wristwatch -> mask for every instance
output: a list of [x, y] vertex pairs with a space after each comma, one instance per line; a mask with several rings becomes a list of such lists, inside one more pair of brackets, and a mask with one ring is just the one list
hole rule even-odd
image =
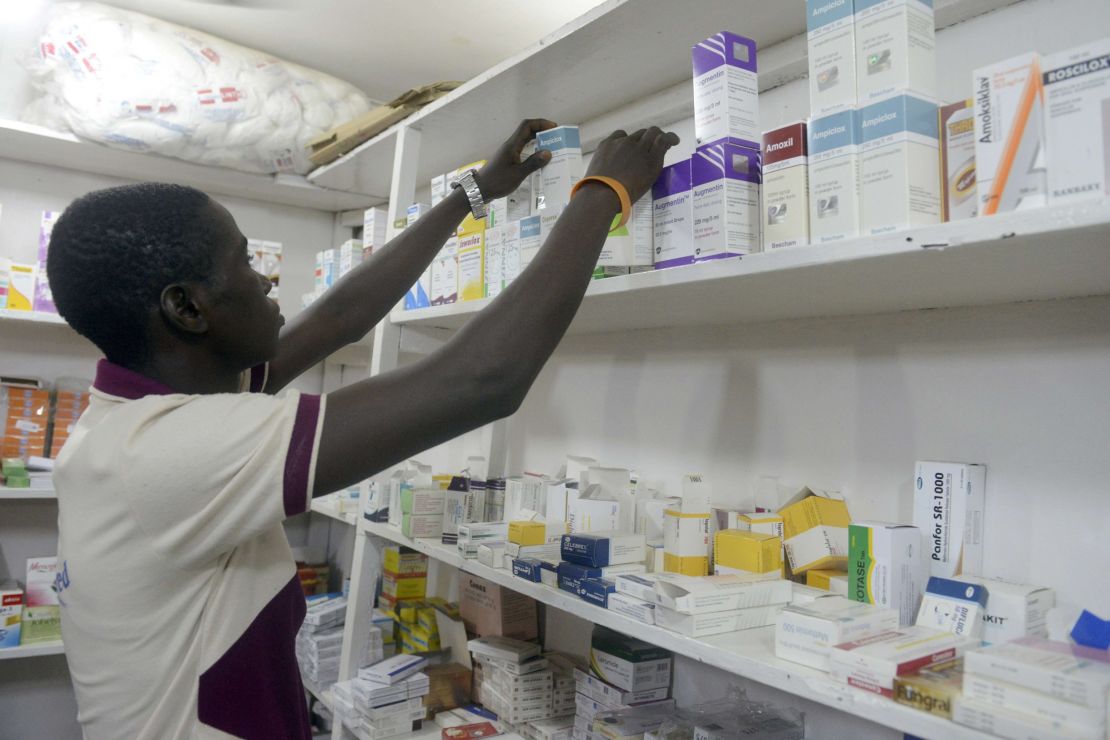
[[476, 170], [472, 169], [468, 169], [459, 175], [458, 179], [450, 183], [452, 189], [461, 187], [468, 198], [473, 217], [477, 220], [484, 219], [487, 215], [488, 209], [475, 178]]

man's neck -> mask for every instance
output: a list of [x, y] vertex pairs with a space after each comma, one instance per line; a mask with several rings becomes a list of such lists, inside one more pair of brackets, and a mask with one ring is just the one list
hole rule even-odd
[[133, 368], [137, 372], [159, 382], [181, 393], [193, 394], [233, 393], [239, 391], [241, 370], [228, 368], [209, 355], [199, 355], [187, 352], [173, 355], [160, 354]]

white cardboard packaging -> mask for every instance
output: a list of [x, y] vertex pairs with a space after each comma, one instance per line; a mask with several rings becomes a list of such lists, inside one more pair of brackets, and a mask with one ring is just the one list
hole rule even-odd
[[552, 212], [560, 212], [570, 201], [572, 187], [582, 178], [583, 166], [578, 126], [561, 126], [544, 131], [538, 132], [536, 136], [536, 150], [545, 150], [551, 152], [551, 158], [545, 167], [537, 173], [536, 181], [540, 187], [533, 193], [537, 213]]
[[813, 667], [828, 672], [828, 655], [831, 646], [898, 628], [899, 618], [897, 611], [855, 602], [839, 596], [825, 596], [805, 605], [788, 605], [781, 610], [777, 619], [775, 637], [775, 653], [777, 657]]
[[664, 168], [652, 188], [653, 208], [653, 238], [654, 260], [656, 269], [694, 263], [693, 220], [690, 160], [684, 160]]
[[1037, 53], [1029, 53], [974, 71], [972, 95], [975, 102], [975, 124], [978, 206], [980, 216], [1044, 206], [1047, 200], [1047, 184], [1044, 117], [1044, 93], [1041, 58]]
[[692, 49], [695, 132], [698, 145], [729, 138], [750, 149], [759, 149], [759, 121], [756, 42], [733, 33], [722, 31], [696, 44]]
[[519, 222], [518, 259], [517, 277], [529, 265], [539, 251], [542, 244], [541, 216], [536, 215], [523, 219]]
[[614, 580], [616, 593], [626, 595], [646, 602], [655, 603], [656, 599], [655, 587], [658, 580], [657, 575], [644, 573], [645, 574], [624, 574], [616, 576]]
[[806, 0], [807, 20], [807, 39], [810, 109], [812, 115], [818, 116], [854, 108], [856, 104], [856, 48], [854, 14], [855, 9], [853, 0]]
[[629, 220], [625, 225], [610, 232], [606, 239], [597, 263], [598, 267], [621, 266], [650, 266], [654, 264], [653, 241], [653, 211], [651, 194], [647, 193], [633, 204]]
[[680, 499], [673, 497], [663, 498], [641, 498], [636, 501], [636, 516], [635, 531], [644, 535], [647, 543], [662, 542], [664, 535], [664, 529], [665, 511], [680, 504]]
[[608, 595], [607, 609], [645, 624], [652, 625], [656, 624], [656, 605], [624, 593], [616, 592]]
[[978, 202], [975, 179], [976, 175], [974, 117], [973, 99], [958, 102], [938, 108], [938, 127], [940, 151], [941, 185], [941, 221], [946, 222], [971, 218], [978, 215]]
[[1110, 655], [1105, 651], [1032, 637], [1025, 637], [1009, 643], [997, 644], [967, 653], [965, 657], [965, 673], [997, 679], [1104, 713], [1107, 707], [1110, 684]]
[[1044, 82], [1048, 170], [1047, 174], [1049, 202], [1053, 204], [1096, 200], [1110, 195], [1110, 111], [1110, 38], [1103, 39], [1044, 58]]
[[1075, 732], [1075, 737], [1088, 737], [1100, 740], [1104, 737], [1107, 719], [1105, 712], [1065, 701], [1040, 692], [1034, 691], [992, 678], [971, 673], [964, 673], [963, 693], [965, 698], [983, 704], [997, 707], [1021, 714], [1035, 716], [1041, 721], [1050, 723]]
[[1013, 583], [961, 574], [956, 579], [985, 587], [987, 591], [987, 603], [983, 615], [982, 641], [991, 644], [1005, 643], [1024, 637], [1047, 637], [1047, 614], [1056, 604], [1055, 592], [1049, 588]]
[[344, 276], [361, 263], [363, 254], [363, 246], [361, 240], [355, 239], [348, 239], [339, 247], [338, 254], [338, 259], [339, 263], [338, 272], [339, 277]]
[[520, 260], [521, 232], [521, 220], [510, 220], [502, 229], [502, 289], [508, 287], [519, 275], [521, 267]]
[[855, 238], [860, 232], [859, 131], [857, 110], [848, 110], [809, 120], [808, 126], [809, 172], [810, 243], [816, 244]]
[[850, 597], [856, 601], [899, 611], [901, 626], [914, 625], [928, 577], [929, 565], [924, 556], [922, 531], [916, 527], [878, 522], [853, 522], [849, 527], [849, 563]]
[[447, 174], [433, 176], [430, 182], [430, 189], [431, 195], [430, 200], [433, 207], [446, 197], [448, 193]]
[[857, 105], [862, 106], [891, 95], [908, 93], [927, 98], [936, 98], [935, 25], [932, 0], [855, 0], [856, 73]]
[[691, 179], [694, 225], [694, 261], [733, 257], [760, 251], [761, 246], [760, 215], [761, 156], [758, 148], [748, 148], [726, 139], [700, 145], [691, 159]]
[[424, 203], [414, 203], [406, 208], [406, 226], [410, 226], [430, 211], [431, 205]]
[[606, 493], [600, 485], [591, 485], [578, 495], [571, 497], [568, 491], [567, 506], [567, 520], [569, 533], [606, 532], [620, 530], [622, 521], [622, 510], [620, 502]]
[[496, 569], [500, 569], [504, 568], [506, 547], [507, 543], [500, 541], [492, 541], [479, 545], [477, 553], [477, 559], [480, 564]]
[[380, 662], [372, 666], [359, 670], [359, 677], [381, 684], [395, 684], [413, 675], [428, 665], [427, 659], [420, 656], [410, 655], [398, 655]]
[[577, 693], [590, 701], [598, 703], [604, 708], [620, 708], [667, 700], [670, 687], [655, 688], [633, 691], [622, 689], [609, 683], [581, 668], [575, 668], [574, 672], [575, 686]]
[[915, 625], [944, 630], [960, 636], [967, 636], [979, 639], [982, 633], [988, 591], [983, 587], [958, 580], [930, 577], [915, 621]]
[[974, 464], [920, 461], [915, 465], [914, 486], [914, 509], [913, 522], [925, 535], [928, 545], [926, 549], [931, 575], [948, 578], [961, 574], [977, 575], [982, 572], [983, 530], [986, 466]]
[[691, 637], [702, 637], [774, 625], [779, 612], [783, 607], [782, 603], [767, 606], [698, 614], [684, 614], [660, 607], [656, 613], [656, 624], [666, 629]]
[[484, 266], [485, 274], [484, 283], [485, 297], [490, 298], [496, 297], [501, 291], [503, 286], [503, 273], [504, 257], [503, 246], [504, 242], [503, 235], [503, 227], [491, 227], [486, 229], [485, 236], [485, 261]]
[[993, 736], [1015, 740], [1101, 740], [1103, 734], [1091, 735], [1081, 735], [1073, 728], [1043, 721], [1033, 715], [991, 705], [961, 696], [953, 702], [952, 719], [958, 724], [975, 729]]
[[867, 105], [860, 110], [860, 173], [861, 233], [873, 235], [939, 223], [941, 218], [937, 105], [924, 99], [908, 95], [899, 95]]
[[892, 698], [894, 677], [916, 671], [920, 668], [953, 660], [978, 643], [974, 640], [922, 627], [907, 627], [900, 629], [881, 633], [832, 646], [829, 653], [829, 672], [837, 681]]
[[452, 236], [447, 240], [432, 264], [431, 271], [431, 305], [443, 305], [455, 303], [458, 298], [458, 237]]
[[793, 582], [780, 579], [777, 574], [742, 576], [738, 575], [693, 577], [662, 573], [657, 579], [655, 586], [655, 600], [658, 605], [682, 614], [700, 614], [753, 608], [790, 602]]
[[678, 508], [666, 510], [664, 522], [664, 569], [668, 572], [691, 576], [708, 575], [709, 563], [712, 546], [709, 536], [709, 524], [712, 506], [709, 486], [700, 475], [685, 475], [682, 484], [682, 494]]
[[364, 210], [362, 242], [363, 248], [368, 255], [380, 249], [385, 245], [387, 236], [388, 214], [385, 209], [374, 207]]
[[764, 133], [762, 155], [762, 242], [764, 251], [774, 248], [807, 245], [809, 241], [808, 136], [805, 122], [798, 122]]

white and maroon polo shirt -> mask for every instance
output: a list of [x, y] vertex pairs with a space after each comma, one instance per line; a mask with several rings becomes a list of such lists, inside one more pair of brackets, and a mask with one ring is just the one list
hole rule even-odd
[[99, 363], [90, 403], [57, 460], [54, 478], [59, 501], [59, 594], [64, 642], [85, 738], [310, 738], [307, 711], [294, 653], [295, 635], [304, 618], [305, 604], [281, 521], [309, 508], [324, 407], [322, 397], [290, 391], [282, 399], [260, 393], [267, 377], [264, 367], [243, 375], [242, 394], [183, 395], [153, 380], [103, 360]]

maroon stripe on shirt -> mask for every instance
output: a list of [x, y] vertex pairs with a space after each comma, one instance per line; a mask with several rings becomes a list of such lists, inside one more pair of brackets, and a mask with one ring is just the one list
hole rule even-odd
[[307, 611], [299, 579], [295, 576], [259, 613], [240, 637], [222, 657], [198, 678], [198, 718], [201, 723], [240, 738], [266, 740], [311, 740], [311, 731], [306, 700], [295, 655], [295, 637]]
[[292, 435], [285, 462], [283, 484], [283, 496], [285, 515], [289, 517], [305, 512], [308, 505], [308, 485], [315, 442], [317, 426], [319, 422], [321, 399], [318, 395], [302, 394], [297, 407]]
[[263, 391], [268, 377], [268, 363], [262, 363], [251, 368], [250, 372], [249, 391], [257, 393]]

